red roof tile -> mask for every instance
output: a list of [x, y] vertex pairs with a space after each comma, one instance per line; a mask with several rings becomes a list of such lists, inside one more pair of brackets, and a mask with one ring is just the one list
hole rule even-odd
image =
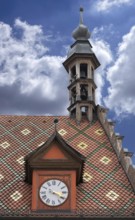
[[[103, 128], [98, 120], [96, 120], [91, 124], [84, 120], [80, 125], [76, 125], [75, 121], [66, 116], [58, 116], [59, 122], [57, 125], [57, 131], [60, 132], [63, 128], [62, 136], [67, 143], [87, 158], [84, 171], [84, 182], [77, 187], [77, 208], [76, 212], [69, 215], [74, 216], [130, 216], [135, 215], [135, 197], [133, 188], [123, 168], [119, 162], [116, 154]], [[53, 122], [55, 118], [54, 116], [0, 116], [0, 147], [2, 166], [1, 164], [0, 178], [2, 183], [1, 196], [1, 214], [6, 215], [16, 215], [17, 212], [19, 217], [24, 215], [31, 216], [50, 216], [50, 213], [31, 213], [31, 186], [24, 181], [25, 176], [24, 169], [23, 157], [27, 155], [31, 152], [36, 149], [47, 140], [54, 131], [55, 126]], [[59, 213], [59, 216], [67, 216], [70, 214], [65, 214]], [[24, 134], [21, 132], [25, 130]]]

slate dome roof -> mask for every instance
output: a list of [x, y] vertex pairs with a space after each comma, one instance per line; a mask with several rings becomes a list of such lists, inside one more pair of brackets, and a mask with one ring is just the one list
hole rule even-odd
[[88, 29], [88, 27], [83, 24], [83, 18], [82, 11], [83, 13], [83, 8], [80, 8], [80, 23], [78, 27], [73, 31], [72, 35], [75, 40], [88, 40], [90, 37], [90, 33]]
[[90, 33], [87, 27], [88, 26], [86, 26], [83, 24], [79, 24], [79, 26], [73, 31], [72, 35], [75, 40], [88, 40], [90, 37]]

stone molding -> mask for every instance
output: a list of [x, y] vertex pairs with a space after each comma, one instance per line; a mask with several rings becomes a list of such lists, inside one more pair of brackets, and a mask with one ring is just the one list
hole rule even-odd
[[129, 180], [130, 181], [132, 186], [135, 192], [135, 166], [133, 165], [131, 157], [133, 156], [133, 153], [128, 151], [127, 149], [125, 150], [122, 145], [122, 141], [124, 137], [125, 136], [123, 136], [119, 134], [114, 131], [115, 122], [108, 119], [107, 118], [108, 109], [107, 109], [103, 107], [98, 105], [97, 108], [97, 115], [100, 122], [108, 137], [110, 142], [112, 145], [114, 149], [119, 161], [127, 175]]

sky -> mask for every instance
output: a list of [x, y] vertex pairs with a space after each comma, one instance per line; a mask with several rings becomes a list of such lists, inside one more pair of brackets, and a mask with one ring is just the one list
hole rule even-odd
[[[0, 0], [0, 114], [21, 115], [68, 115], [67, 108], [69, 105], [69, 99], [67, 87], [68, 85], [68, 74], [62, 64], [66, 58], [67, 53], [71, 44], [73, 44], [72, 31], [79, 25], [79, 9], [81, 5], [84, 9], [84, 24], [87, 25], [91, 33], [90, 41], [93, 47], [93, 50], [102, 65], [96, 70], [95, 75], [97, 87], [96, 94], [96, 104], [99, 104], [109, 109], [107, 118], [116, 121], [115, 132], [125, 136], [123, 143], [123, 147], [135, 153], [135, 0], [41, 0]], [[135, 156], [133, 156], [133, 161], [135, 165]]]

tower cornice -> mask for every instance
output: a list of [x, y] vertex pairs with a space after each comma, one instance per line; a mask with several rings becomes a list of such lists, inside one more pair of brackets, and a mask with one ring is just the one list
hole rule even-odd
[[69, 111], [73, 108], [75, 108], [73, 107], [77, 105], [75, 104], [81, 104], [82, 106], [85, 105], [86, 106], [90, 104], [95, 108], [96, 105], [95, 104], [94, 99], [93, 101], [92, 97], [90, 97], [89, 100], [76, 100], [75, 103], [71, 104], [67, 109]]
[[88, 59], [86, 58], [90, 59], [89, 58], [93, 61], [95, 69], [97, 69], [100, 65], [100, 63], [97, 58], [95, 54], [94, 53], [88, 54], [90, 53], [75, 53], [73, 54], [64, 61], [63, 64], [66, 70], [68, 71], [68, 65], [73, 61], [76, 59], [81, 58]]

